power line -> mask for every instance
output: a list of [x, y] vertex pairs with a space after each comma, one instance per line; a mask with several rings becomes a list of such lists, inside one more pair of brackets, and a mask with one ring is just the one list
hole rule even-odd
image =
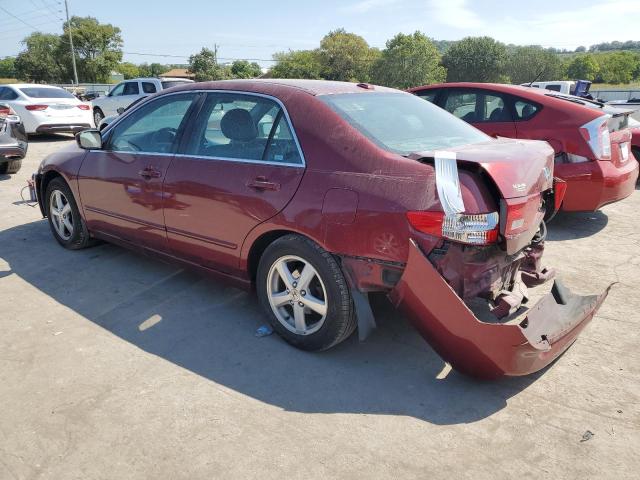
[[11, 13], [11, 12], [5, 9], [4, 7], [0, 6], [0, 10], [4, 11], [6, 13], [17, 20], [24, 24], [33, 29], [37, 29], [38, 28], [34, 26], [25, 21]]

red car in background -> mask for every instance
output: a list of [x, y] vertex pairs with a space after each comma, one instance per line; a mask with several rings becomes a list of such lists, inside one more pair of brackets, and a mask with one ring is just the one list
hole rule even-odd
[[634, 156], [639, 163], [640, 161], [640, 122], [634, 118], [630, 117], [628, 122], [632, 137], [631, 142], [631, 149]]
[[545, 140], [555, 149], [555, 165], [554, 174], [566, 182], [567, 189], [562, 207], [564, 211], [594, 211], [607, 204], [624, 199], [634, 191], [638, 173], [638, 164], [631, 153], [631, 133], [627, 126], [630, 110], [620, 109], [584, 99], [546, 90], [513, 85], [476, 83], [448, 83], [413, 88], [408, 91], [434, 103], [493, 137]]
[[[362, 337], [374, 324], [367, 294], [384, 291], [410, 317], [422, 335], [453, 367], [475, 376], [523, 375], [542, 369], [567, 349], [594, 315], [607, 294], [575, 296], [557, 281], [551, 286], [552, 271], [541, 266], [545, 235], [543, 218], [560, 204], [553, 191], [553, 151], [545, 142], [493, 139], [439, 108], [405, 92], [364, 84], [294, 80], [240, 80], [183, 85], [151, 96], [117, 118], [103, 131], [87, 130], [76, 135], [78, 145], [52, 154], [43, 161], [35, 177], [40, 207], [57, 242], [70, 250], [89, 246], [96, 237], [209, 274], [246, 288], [255, 288], [270, 323], [287, 342], [306, 350], [326, 350], [350, 336], [357, 326]], [[539, 303], [529, 301], [528, 287], [542, 287]]]

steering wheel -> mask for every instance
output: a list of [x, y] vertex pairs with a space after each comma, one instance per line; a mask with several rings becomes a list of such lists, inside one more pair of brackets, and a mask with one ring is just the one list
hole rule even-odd
[[177, 129], [172, 127], [165, 127], [158, 130], [152, 134], [151, 139], [151, 143], [157, 143], [162, 142], [167, 143], [172, 142], [175, 138], [177, 134]]

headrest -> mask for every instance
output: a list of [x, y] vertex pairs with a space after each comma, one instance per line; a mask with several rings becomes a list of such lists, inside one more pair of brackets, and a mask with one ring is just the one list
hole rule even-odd
[[255, 139], [258, 134], [257, 126], [250, 114], [247, 110], [236, 108], [225, 113], [220, 122], [220, 127], [223, 135], [232, 140], [241, 141], [249, 141]]

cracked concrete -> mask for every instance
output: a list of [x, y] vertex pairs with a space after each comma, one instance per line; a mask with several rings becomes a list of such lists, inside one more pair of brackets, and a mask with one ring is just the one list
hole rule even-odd
[[[640, 299], [635, 290], [640, 281], [640, 193], [593, 214], [560, 215], [550, 226], [545, 259], [576, 293], [597, 293], [616, 280], [607, 302], [574, 346], [551, 367], [534, 376], [478, 384], [447, 369], [440, 359], [384, 300], [376, 297], [373, 308], [381, 328], [363, 345], [355, 337], [327, 353], [309, 354], [292, 349], [276, 336], [256, 338], [253, 332], [265, 321], [253, 296], [107, 244], [79, 252], [66, 252], [55, 243], [37, 210], [19, 202], [19, 191], [44, 155], [66, 144], [71, 137], [44, 137], [33, 142], [21, 173], [0, 178], [0, 429], [0, 479], [205, 478], [501, 478], [638, 478], [640, 439]], [[579, 442], [587, 429], [595, 434], [589, 441]]]

